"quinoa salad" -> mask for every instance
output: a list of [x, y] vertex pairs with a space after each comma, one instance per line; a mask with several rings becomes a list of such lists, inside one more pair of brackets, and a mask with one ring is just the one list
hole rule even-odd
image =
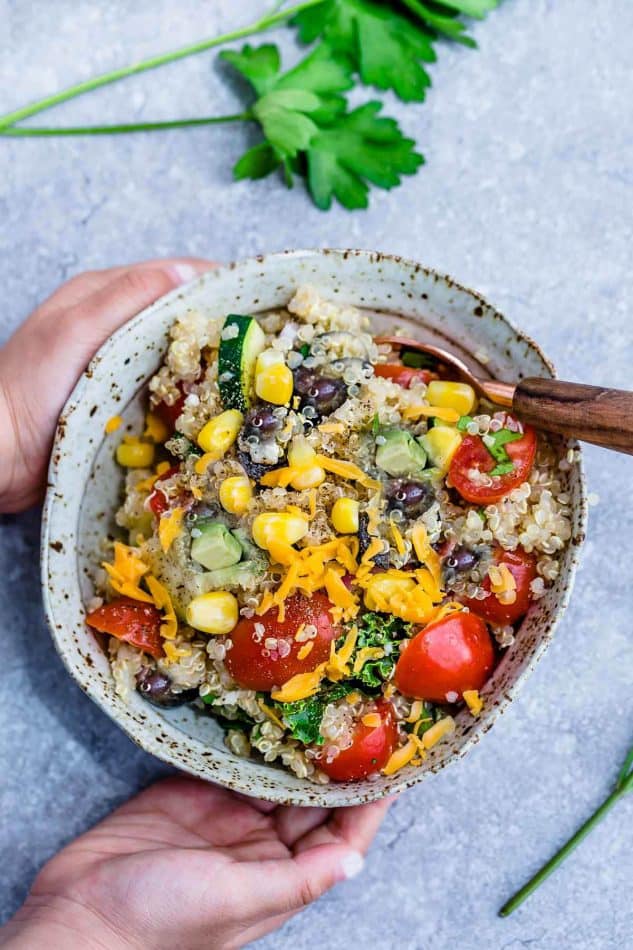
[[132, 433], [117, 416], [106, 423], [106, 435], [126, 476], [122, 504], [116, 514], [117, 535], [104, 538], [104, 557], [86, 622], [105, 637], [117, 692], [126, 700], [136, 695], [162, 709], [191, 703], [199, 715], [215, 717], [233, 754], [279, 764], [311, 782], [355, 781], [422, 765], [431, 748], [453, 732], [460, 709], [477, 718], [484, 708], [487, 682], [514, 638], [522, 618], [558, 576], [562, 551], [571, 535], [570, 502], [561, 473], [576, 462], [574, 450], [560, 450], [517, 417], [482, 400], [449, 369], [406, 343], [380, 343], [365, 312], [336, 305], [305, 285], [278, 311], [210, 317], [188, 308], [173, 325], [163, 364], [151, 380], [144, 428]]

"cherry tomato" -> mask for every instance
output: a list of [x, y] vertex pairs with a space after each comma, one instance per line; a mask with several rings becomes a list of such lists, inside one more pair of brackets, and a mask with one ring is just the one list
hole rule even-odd
[[409, 641], [400, 656], [395, 669], [394, 682], [398, 690], [408, 696], [440, 703], [455, 701], [462, 696], [464, 690], [479, 689], [485, 684], [494, 666], [494, 651], [491, 637], [483, 620], [472, 613], [458, 612], [430, 624], [424, 628]]
[[132, 645], [158, 659], [164, 656], [160, 629], [162, 618], [160, 611], [153, 605], [126, 597], [120, 597], [92, 611], [85, 619], [88, 624], [99, 631], [113, 636]]
[[[493, 560], [496, 565], [505, 564], [516, 581], [516, 600], [511, 604], [503, 604], [493, 593], [483, 600], [469, 599], [463, 601], [471, 610], [490, 623], [502, 625], [515, 623], [527, 612], [531, 599], [530, 583], [537, 577], [536, 559], [532, 554], [528, 554], [520, 546], [513, 553], [498, 547], [493, 551]], [[483, 589], [490, 591], [490, 578], [486, 577], [481, 585]]]
[[404, 388], [410, 388], [413, 382], [420, 380], [426, 384], [436, 377], [429, 370], [423, 369], [418, 369], [406, 367], [399, 363], [385, 363], [374, 365], [374, 371], [376, 376], [390, 379]]
[[167, 496], [157, 486], [159, 482], [167, 479], [180, 471], [179, 466], [173, 466], [156, 479], [153, 489], [148, 499], [148, 504], [152, 512], [159, 518], [164, 512], [168, 510], [170, 506]]
[[177, 387], [181, 394], [179, 398], [175, 401], [173, 405], [169, 405], [163, 401], [159, 402], [153, 409], [156, 414], [166, 426], [170, 433], [174, 433], [177, 420], [183, 410], [186, 397], [183, 388], [182, 383], [178, 383]]
[[513, 428], [518, 426], [524, 437], [504, 445], [514, 469], [506, 474], [492, 476], [492, 485], [486, 485], [474, 480], [469, 473], [473, 468], [484, 474], [489, 474], [497, 464], [479, 436], [467, 435], [454, 455], [449, 468], [449, 481], [466, 500], [475, 504], [493, 504], [502, 498], [527, 479], [532, 469], [535, 457], [537, 444], [535, 431], [531, 426], [522, 424], [511, 415], [506, 414], [504, 428], [510, 422]]
[[392, 705], [386, 701], [379, 701], [376, 705], [376, 712], [381, 716], [381, 724], [377, 726], [366, 726], [360, 719], [355, 725], [352, 745], [338, 754], [332, 761], [328, 761], [324, 756], [318, 760], [319, 768], [335, 781], [348, 781], [364, 779], [369, 775], [379, 771], [385, 766], [397, 744], [398, 734]]
[[[285, 603], [285, 618], [281, 623], [278, 619], [278, 610], [275, 606], [261, 616], [241, 619], [230, 635], [233, 646], [227, 651], [225, 662], [232, 677], [243, 687], [251, 689], [269, 691], [275, 686], [279, 687], [297, 674], [310, 672], [329, 658], [331, 641], [340, 636], [341, 630], [333, 623], [330, 613], [331, 603], [324, 595], [317, 593], [310, 598], [297, 594], [287, 599]], [[301, 643], [295, 639], [295, 634], [302, 624], [316, 627], [316, 638]], [[313, 642], [313, 647], [302, 660], [297, 654], [306, 646], [306, 642]], [[267, 645], [266, 640], [277, 640], [276, 646]]]

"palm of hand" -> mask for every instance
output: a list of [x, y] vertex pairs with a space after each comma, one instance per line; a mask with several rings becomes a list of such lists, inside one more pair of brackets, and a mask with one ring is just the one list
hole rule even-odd
[[353, 858], [368, 847], [387, 806], [385, 802], [332, 812], [318, 808], [275, 808], [272, 804], [246, 799], [200, 781], [177, 778], [161, 782], [139, 795], [65, 849], [46, 866], [33, 886], [32, 900], [70, 902], [105, 922], [111, 934], [145, 947], [184, 946], [188, 948], [240, 946], [270, 931], [355, 869]]

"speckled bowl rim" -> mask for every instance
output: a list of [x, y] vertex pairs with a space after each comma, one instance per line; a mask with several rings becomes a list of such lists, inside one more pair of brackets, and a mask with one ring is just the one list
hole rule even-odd
[[[220, 271], [244, 268], [256, 263], [265, 269], [270, 262], [280, 258], [297, 258], [330, 255], [342, 258], [365, 258], [369, 263], [390, 262], [408, 271], [414, 271], [466, 294], [487, 309], [493, 318], [499, 320], [529, 349], [534, 351], [553, 376], [557, 374], [552, 362], [533, 339], [487, 302], [483, 296], [442, 273], [400, 256], [364, 250], [327, 249], [281, 251], [218, 267], [161, 298], [114, 333], [97, 352], [74, 388], [61, 414], [52, 451], [41, 530], [41, 578], [45, 613], [55, 647], [65, 667], [80, 687], [128, 736], [134, 743], [160, 760], [196, 777], [219, 784], [238, 792], [263, 798], [278, 804], [333, 807], [355, 805], [398, 793], [423, 781], [431, 775], [465, 756], [506, 710], [529, 675], [543, 656], [569, 603], [587, 524], [587, 502], [584, 469], [581, 456], [577, 468], [579, 500], [574, 512], [577, 524], [577, 534], [567, 567], [567, 576], [559, 599], [547, 620], [547, 627], [538, 644], [534, 646], [525, 667], [505, 689], [479, 730], [469, 734], [461, 746], [448, 758], [423, 770], [405, 770], [391, 777], [389, 787], [377, 786], [361, 793], [357, 783], [333, 784], [321, 786], [305, 781], [305, 791], [278, 787], [254, 788], [250, 782], [217, 774], [205, 774], [181, 759], [171, 749], [159, 744], [151, 734], [139, 738], [120, 718], [112, 700], [94, 681], [83, 682], [57, 637], [56, 612], [63, 594], [49, 584], [51, 551], [50, 528], [59, 476], [59, 449], [66, 423], [85, 396], [94, 367], [111, 353], [130, 329], [149, 318], [156, 309], [174, 300], [186, 297], [188, 290], [202, 284], [207, 278]], [[226, 750], [232, 760], [240, 760]]]

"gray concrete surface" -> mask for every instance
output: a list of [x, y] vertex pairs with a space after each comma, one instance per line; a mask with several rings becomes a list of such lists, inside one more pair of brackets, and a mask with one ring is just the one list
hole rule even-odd
[[[434, 86], [424, 107], [389, 106], [421, 144], [429, 165], [393, 194], [377, 194], [368, 213], [317, 212], [300, 188], [288, 193], [277, 180], [233, 185], [229, 169], [251, 134], [241, 127], [100, 140], [0, 141], [0, 337], [6, 338], [33, 306], [69, 276], [81, 270], [157, 255], [188, 253], [228, 260], [290, 246], [355, 246], [398, 252], [434, 266], [477, 288], [545, 346], [563, 377], [633, 387], [631, 332], [633, 151], [631, 48], [633, 4], [620, 0], [542, 0], [511, 0], [475, 30], [480, 52], [445, 47], [433, 72]], [[535, 950], [602, 950], [633, 945], [631, 802], [624, 803], [568, 863], [513, 919], [497, 920], [496, 909], [590, 813], [605, 794], [633, 737], [631, 596], [632, 460], [590, 449], [586, 454], [591, 489], [598, 497], [573, 601], [551, 650], [512, 709], [468, 760], [399, 800], [375, 843], [364, 876], [339, 888], [260, 945], [264, 948], [346, 948], [357, 944], [430, 950], [529, 947]], [[61, 845], [164, 770], [136, 748], [73, 686], [53, 651], [42, 617], [38, 584], [38, 513], [3, 519], [0, 564], [3, 658], [0, 718], [1, 791], [0, 812], [2, 913], [7, 917], [20, 903], [36, 870]], [[109, 4], [74, 0], [0, 0], [0, 109], [6, 110], [73, 80], [250, 19], [262, 4], [219, 0], [110, 0]], [[234, 110], [238, 92], [208, 54], [80, 100], [45, 118], [62, 122], [200, 115]]]

